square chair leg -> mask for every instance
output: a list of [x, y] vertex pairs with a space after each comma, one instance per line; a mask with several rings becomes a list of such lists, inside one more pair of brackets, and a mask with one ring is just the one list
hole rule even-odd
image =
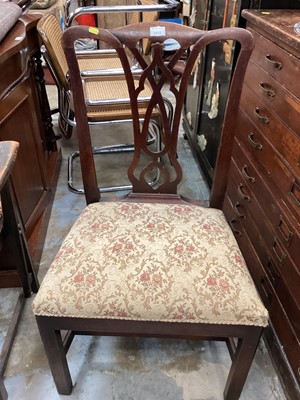
[[57, 388], [58, 393], [62, 395], [67, 395], [71, 394], [72, 390], [72, 382], [66, 356], [66, 351], [63, 344], [61, 333], [60, 331], [51, 329], [51, 328], [47, 323], [47, 318], [37, 317], [36, 319], [45, 350], [48, 360], [53, 377], [55, 383]]

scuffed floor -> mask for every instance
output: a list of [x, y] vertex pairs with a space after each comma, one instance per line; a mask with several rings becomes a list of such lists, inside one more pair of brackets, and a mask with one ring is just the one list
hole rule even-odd
[[[34, 318], [31, 309], [32, 297], [27, 301], [19, 329], [5, 375], [5, 385], [9, 394], [9, 400], [55, 400], [59, 399], [86, 400], [221, 400], [224, 386], [230, 363], [228, 351], [224, 343], [179, 340], [105, 337], [76, 337], [69, 351], [68, 356], [74, 386], [73, 393], [69, 396], [58, 396], [52, 379]], [[60, 176], [38, 277], [41, 281], [57, 251], [61, 242], [85, 204], [84, 197], [70, 192], [67, 188], [67, 157], [74, 145], [74, 141], [61, 140], [63, 159]], [[243, 400], [285, 400], [284, 395], [264, 344], [260, 344], [241, 398]], [[178, 153], [187, 176], [180, 190], [181, 194], [208, 199], [208, 190], [194, 162], [187, 142], [181, 137]], [[1, 339], [5, 335], [11, 308], [18, 290], [6, 289], [0, 291], [1, 298], [0, 329]]]

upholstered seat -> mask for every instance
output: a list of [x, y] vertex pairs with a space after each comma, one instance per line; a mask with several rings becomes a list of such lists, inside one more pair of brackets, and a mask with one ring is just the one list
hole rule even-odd
[[34, 302], [34, 314], [44, 316], [140, 320], [252, 325], [266, 326], [268, 318], [267, 312], [257, 294], [240, 250], [221, 210], [188, 205], [146, 204], [121, 203], [98, 203], [88, 206], [73, 227], [63, 243], [46, 277]]
[[[241, 92], [243, 78], [253, 46], [253, 38], [249, 32], [238, 28], [204, 31], [161, 21], [157, 23], [143, 23], [112, 30], [77, 27], [70, 28], [63, 33], [63, 45], [68, 63], [77, 127], [82, 175], [87, 206], [67, 236], [43, 281], [41, 289], [34, 302], [34, 312], [59, 394], [70, 394], [73, 386], [66, 354], [75, 335], [125, 335], [171, 337], [193, 339], [226, 340], [232, 362], [224, 390], [224, 400], [239, 399], [263, 329], [268, 324], [268, 314], [258, 295], [234, 236], [238, 231], [232, 231], [222, 212], [231, 153], [236, 112]], [[126, 200], [103, 201], [99, 203], [100, 199], [92, 149], [82, 78], [73, 45], [78, 38], [96, 39], [116, 49], [122, 62], [130, 96], [134, 131], [134, 155], [128, 170], [128, 176], [132, 184], [132, 192]], [[185, 200], [177, 194], [177, 187], [183, 175], [177, 156], [177, 142], [182, 106], [195, 61], [207, 45], [222, 40], [236, 40], [240, 42], [240, 50], [232, 80], [224, 121], [220, 149], [218, 156], [209, 208], [201, 207], [198, 203]], [[159, 109], [163, 134], [163, 142], [160, 152], [147, 146], [148, 129], [154, 107]], [[144, 123], [140, 123], [138, 99], [147, 81], [153, 92], [147, 107]], [[174, 116], [170, 123], [161, 91], [166, 83], [174, 97]], [[165, 40], [173, 38], [179, 46], [169, 63], [165, 66], [162, 52]], [[129, 64], [126, 50], [133, 55], [143, 70], [139, 77], [139, 85], [134, 84], [135, 77]], [[151, 42], [151, 61], [144, 59], [138, 45], [144, 38]], [[179, 81], [173, 75], [173, 68], [184, 54], [187, 60]], [[150, 178], [153, 172], [157, 177], [156, 181]], [[153, 73], [159, 67], [161, 74]]]

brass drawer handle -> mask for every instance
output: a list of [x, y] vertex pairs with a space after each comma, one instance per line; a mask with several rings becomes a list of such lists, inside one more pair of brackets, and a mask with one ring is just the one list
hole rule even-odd
[[290, 242], [293, 235], [293, 233], [290, 229], [286, 222], [283, 220], [282, 216], [280, 216], [280, 220], [278, 226], [280, 232], [283, 238], [287, 244], [288, 246]]
[[265, 285], [266, 285], [266, 281], [265, 278], [262, 278], [261, 281], [261, 287], [265, 296], [266, 300], [270, 303], [272, 299], [272, 293], [269, 291]]
[[268, 63], [269, 62], [275, 69], [280, 70], [281, 70], [283, 66], [281, 62], [274, 60], [271, 55], [267, 54], [265, 57]]
[[262, 150], [263, 147], [261, 143], [255, 142], [254, 137], [254, 133], [251, 132], [248, 136], [248, 143], [253, 147], [258, 150]]
[[273, 90], [269, 84], [262, 82], [258, 84], [260, 85], [259, 86], [262, 91], [268, 96], [271, 97], [275, 97], [275, 93], [276, 94], [274, 90]]
[[242, 174], [245, 178], [246, 179], [250, 182], [253, 183], [255, 183], [255, 178], [249, 175], [247, 171], [247, 167], [248, 169], [247, 165], [244, 165], [242, 169]]
[[236, 236], [241, 236], [241, 231], [236, 229], [234, 225], [236, 222], [237, 224], [237, 220], [234, 218], [232, 218], [229, 222], [232, 230], [233, 232]]
[[274, 241], [272, 247], [272, 249], [278, 260], [282, 265], [286, 257], [286, 255], [283, 251], [276, 238], [277, 237], [274, 237]]
[[249, 196], [244, 193], [243, 192], [243, 188], [244, 188], [242, 184], [239, 184], [238, 188], [238, 192], [241, 198], [246, 201], [249, 202], [250, 202], [251, 199], [250, 196]]
[[238, 202], [236, 202], [234, 206], [237, 216], [241, 219], [246, 219], [246, 215], [242, 214], [239, 210], [239, 209], [241, 206], [242, 205]]
[[258, 107], [256, 107], [254, 111], [254, 116], [260, 121], [265, 124], [268, 124], [269, 122], [269, 118], [260, 114], [260, 111]]
[[290, 187], [289, 193], [297, 205], [298, 206], [300, 207], [300, 187], [298, 183], [294, 180], [293, 181]]
[[280, 277], [279, 276], [270, 258], [269, 259], [266, 265], [266, 270], [268, 274], [269, 278], [270, 277], [274, 287], [275, 287]]

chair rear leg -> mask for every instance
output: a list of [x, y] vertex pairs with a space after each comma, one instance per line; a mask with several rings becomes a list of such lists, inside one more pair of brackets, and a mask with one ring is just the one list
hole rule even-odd
[[63, 395], [67, 395], [71, 394], [72, 390], [72, 382], [69, 369], [67, 362], [66, 353], [63, 343], [62, 339], [61, 332], [53, 329], [50, 323], [48, 323], [49, 318], [45, 317], [37, 317], [36, 318], [38, 326], [48, 360], [49, 364], [52, 374], [58, 393]]
[[224, 392], [224, 400], [237, 400], [239, 399], [244, 385], [259, 343], [260, 338], [262, 333], [262, 328], [258, 327], [249, 327], [247, 335], [243, 339], [239, 339], [237, 347], [232, 363], [227, 380]]

